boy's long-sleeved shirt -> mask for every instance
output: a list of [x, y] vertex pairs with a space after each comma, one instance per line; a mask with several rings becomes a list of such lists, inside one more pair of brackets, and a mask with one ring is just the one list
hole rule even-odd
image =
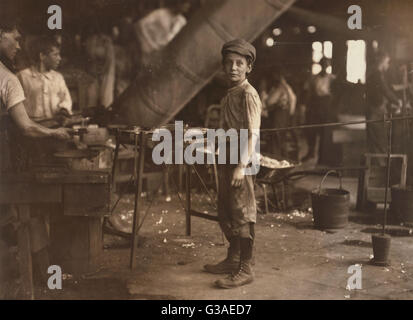
[[37, 120], [51, 118], [62, 108], [66, 109], [71, 115], [72, 111], [72, 102], [68, 88], [62, 74], [53, 70], [45, 73], [40, 73], [32, 67], [20, 71], [17, 75], [23, 87], [26, 97], [25, 106], [28, 114], [32, 119]]

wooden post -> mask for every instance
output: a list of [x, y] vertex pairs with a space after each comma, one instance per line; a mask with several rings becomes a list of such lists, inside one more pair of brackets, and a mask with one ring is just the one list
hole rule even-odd
[[18, 208], [19, 225], [17, 235], [18, 245], [19, 251], [18, 255], [19, 259], [19, 270], [23, 285], [23, 299], [28, 299], [33, 300], [34, 298], [33, 275], [32, 274], [32, 261], [30, 241], [29, 227], [30, 213], [30, 207], [27, 205], [19, 205]]
[[142, 183], [144, 163], [144, 157], [146, 145], [146, 137], [144, 132], [141, 132], [139, 136], [139, 152], [138, 163], [136, 167], [136, 160], [137, 138], [135, 138], [135, 169], [137, 169], [135, 177], [136, 188], [135, 191], [135, 199], [134, 210], [133, 225], [132, 238], [131, 249], [130, 264], [130, 268], [133, 269], [135, 265], [135, 260], [136, 249], [138, 244], [139, 218], [140, 209], [140, 205], [139, 201], [141, 196], [142, 190]]

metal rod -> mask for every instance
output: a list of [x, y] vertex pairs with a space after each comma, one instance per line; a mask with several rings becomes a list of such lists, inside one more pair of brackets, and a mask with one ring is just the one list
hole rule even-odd
[[[274, 132], [287, 130], [302, 129], [317, 128], [328, 127], [341, 126], [370, 123], [379, 123], [383, 122], [383, 118], [378, 120], [362, 120], [356, 121], [340, 122], [322, 123], [318, 124], [314, 124], [295, 126], [286, 127], [282, 128], [260, 129], [260, 133]], [[401, 117], [395, 117], [391, 119], [386, 119], [386, 121], [396, 121], [409, 120], [413, 120], [413, 116], [403, 116]], [[149, 134], [153, 133], [153, 130], [143, 130], [141, 131]]]
[[[294, 126], [281, 128], [263, 129], [260, 130], [261, 133], [273, 132], [280, 131], [289, 130], [300, 129], [317, 128], [328, 127], [341, 126], [358, 124], [371, 123], [379, 123], [383, 122], [383, 118], [379, 120], [362, 120], [358, 121], [342, 122], [334, 122], [330, 123], [314, 124], [308, 125]], [[407, 116], [405, 117], [398, 117], [385, 120], [387, 121], [395, 121], [413, 119], [413, 116]]]
[[116, 168], [117, 163], [118, 159], [119, 149], [120, 145], [119, 138], [119, 130], [117, 130], [116, 137], [116, 145], [115, 149], [113, 162], [112, 167], [112, 186], [114, 186], [116, 182], [115, 180]]
[[186, 190], [186, 235], [189, 236], [191, 235], [191, 193], [190, 189], [191, 177], [190, 178], [191, 170], [191, 166], [187, 164], [185, 164], [186, 170], [186, 182], [185, 186]]
[[[209, 191], [205, 183], [197, 170], [195, 166], [193, 166], [194, 171], [196, 174], [203, 187], [208, 195], [209, 199], [210, 197], [211, 202], [216, 201]], [[212, 204], [213, 207], [216, 211], [217, 209], [217, 208], [215, 204]]]
[[391, 155], [392, 135], [392, 120], [391, 122], [392, 116], [390, 112], [390, 121], [386, 121], [388, 122], [388, 137], [387, 154], [387, 158], [386, 171], [387, 175], [386, 184], [385, 195], [384, 214], [383, 223], [382, 234], [385, 235], [385, 230], [387, 219], [387, 210], [388, 194], [388, 190], [390, 182], [390, 171]]
[[[135, 178], [136, 183], [135, 196], [134, 212], [133, 221], [132, 240], [131, 247], [132, 245], [130, 260], [130, 268], [133, 269], [135, 265], [135, 254], [138, 242], [138, 231], [140, 208], [140, 200], [142, 189], [142, 180], [144, 163], [145, 147], [145, 133], [141, 132], [139, 136], [139, 153], [137, 171]], [[135, 164], [136, 162], [137, 142], [137, 138], [135, 136]]]
[[218, 221], [218, 218], [219, 217], [208, 214], [202, 213], [198, 211], [194, 210], [190, 210], [191, 216], [194, 216], [202, 218], [213, 221]]

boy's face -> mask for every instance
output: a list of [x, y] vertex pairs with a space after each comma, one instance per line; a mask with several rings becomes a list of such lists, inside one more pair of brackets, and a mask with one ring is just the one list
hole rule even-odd
[[245, 57], [236, 53], [228, 52], [230, 53], [225, 54], [223, 63], [224, 65], [224, 71], [231, 84], [235, 85], [239, 84], [246, 79], [247, 73], [251, 72], [252, 68]]
[[61, 60], [60, 51], [60, 49], [56, 47], [53, 46], [50, 51], [46, 54], [41, 53], [40, 55], [43, 62], [47, 70], [53, 70], [57, 69]]

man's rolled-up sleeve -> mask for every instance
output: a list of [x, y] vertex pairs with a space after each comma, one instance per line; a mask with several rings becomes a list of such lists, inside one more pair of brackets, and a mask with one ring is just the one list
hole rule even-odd
[[4, 99], [3, 100], [7, 110], [8, 110], [20, 103], [24, 101], [25, 99], [24, 91], [20, 83], [17, 78], [18, 77], [12, 77], [7, 81]]

